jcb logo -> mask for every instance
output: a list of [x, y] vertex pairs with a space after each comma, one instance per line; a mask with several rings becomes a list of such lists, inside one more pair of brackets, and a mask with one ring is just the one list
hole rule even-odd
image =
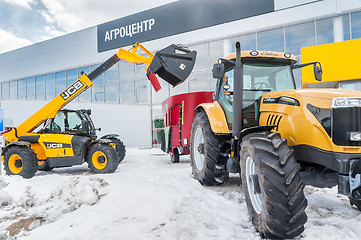
[[48, 142], [44, 142], [45, 147], [48, 149], [52, 149], [67, 148], [71, 148], [71, 145], [69, 144], [64, 143]]
[[46, 148], [50, 149], [61, 148], [63, 147], [62, 143], [49, 143], [51, 144], [46, 144]]
[[77, 81], [70, 86], [63, 92], [61, 93], [61, 97], [65, 100], [66, 100], [74, 94], [85, 85], [79, 80]]

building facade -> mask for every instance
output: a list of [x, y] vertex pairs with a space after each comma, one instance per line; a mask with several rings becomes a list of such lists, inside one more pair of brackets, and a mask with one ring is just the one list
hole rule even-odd
[[[1, 103], [5, 114], [5, 126], [16, 126], [75, 81], [82, 72], [89, 73], [114, 53], [118, 47], [129, 49], [132, 43], [140, 42], [153, 53], [173, 43], [182, 44], [197, 52], [197, 59], [193, 72], [185, 82], [173, 88], [161, 80], [162, 90], [155, 92], [146, 77], [144, 67], [134, 65], [121, 61], [94, 81], [94, 85], [66, 107], [69, 108], [91, 108], [95, 125], [103, 129], [99, 134], [117, 133], [127, 146], [149, 146], [159, 138], [157, 131], [158, 123], [157, 119], [162, 119], [161, 102], [170, 96], [182, 93], [214, 90], [215, 82], [211, 75], [212, 65], [217, 59], [234, 51], [235, 42], [240, 41], [242, 50], [267, 50], [289, 52], [297, 56], [300, 62], [300, 51], [302, 47], [361, 38], [361, 0], [250, 0], [242, 1], [234, 0], [194, 2], [187, 0], [180, 0], [172, 3], [59, 37], [6, 53], [0, 54]], [[300, 72], [295, 72], [297, 86], [301, 87]]]

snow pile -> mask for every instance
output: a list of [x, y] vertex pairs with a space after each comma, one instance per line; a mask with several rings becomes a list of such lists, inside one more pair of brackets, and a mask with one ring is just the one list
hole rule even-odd
[[0, 177], [0, 205], [2, 206], [0, 210], [0, 239], [7, 235], [19, 237], [28, 234], [26, 232], [34, 229], [42, 224], [55, 221], [66, 213], [74, 211], [83, 205], [94, 205], [108, 192], [104, 188], [109, 184], [103, 179], [96, 176], [85, 177], [81, 176], [66, 178], [63, 182], [59, 181], [60, 176], [52, 175], [52, 177], [58, 185], [54, 185], [49, 188], [43, 188], [42, 184], [53, 184], [49, 178], [47, 181], [26, 180], [16, 176], [6, 176]]

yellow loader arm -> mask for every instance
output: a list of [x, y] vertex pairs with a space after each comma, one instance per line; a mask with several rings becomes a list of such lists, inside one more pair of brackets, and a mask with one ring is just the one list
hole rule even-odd
[[[120, 48], [116, 54], [115, 54], [88, 75], [84, 74], [82, 75], [72, 84], [52, 100], [34, 114], [17, 127], [3, 134], [5, 139], [6, 144], [13, 142], [18, 141], [19, 137], [23, 135], [31, 132], [49, 118], [54, 118], [60, 109], [61, 109], [84, 91], [93, 85], [93, 81], [99, 76], [110, 68], [120, 60], [123, 60], [133, 64], [146, 64], [147, 75], [156, 91], [158, 91], [161, 87], [155, 75], [156, 73], [160, 76], [167, 82], [173, 85], [178, 84], [186, 79], [193, 68], [195, 61], [196, 52], [185, 49], [175, 45], [171, 45], [164, 49], [158, 52], [154, 55], [139, 43], [135, 43], [129, 51]], [[144, 52], [143, 55], [136, 53], [140, 48]], [[180, 51], [184, 53], [179, 53]]]

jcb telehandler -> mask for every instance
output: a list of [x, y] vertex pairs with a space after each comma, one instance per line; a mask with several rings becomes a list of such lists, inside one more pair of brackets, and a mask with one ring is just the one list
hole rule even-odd
[[[195, 62], [196, 52], [176, 45], [171, 45], [154, 55], [137, 42], [129, 51], [121, 49], [110, 58], [88, 75], [83, 74], [72, 84], [37, 112], [17, 127], [3, 134], [6, 146], [2, 150], [1, 159], [4, 164], [5, 170], [8, 175], [19, 175], [25, 178], [32, 178], [38, 169], [47, 170], [57, 167], [64, 167], [83, 164], [86, 160], [91, 171], [95, 173], [112, 173], [117, 169], [118, 165], [125, 157], [125, 147], [122, 141], [118, 139], [118, 135], [110, 134], [97, 139], [96, 130], [90, 116], [91, 110], [67, 110], [62, 108], [84, 91], [93, 85], [92, 81], [120, 60], [124, 60], [134, 64], [146, 64], [147, 75], [156, 91], [160, 89], [160, 85], [155, 75], [157, 74], [170, 84], [174, 85], [188, 77], [193, 68]], [[144, 51], [142, 55], [136, 52], [140, 49]]]
[[[297, 64], [296, 58], [292, 54], [263, 51], [240, 51], [240, 44], [236, 42], [236, 52], [220, 60], [213, 66], [213, 77], [218, 79], [212, 102], [202, 103], [195, 108], [195, 116], [192, 123], [185, 122], [181, 115], [182, 129], [189, 129], [187, 125], [192, 124], [190, 139], [190, 150], [193, 177], [206, 186], [222, 183], [228, 179], [230, 173], [240, 173], [244, 192], [250, 218], [253, 224], [263, 237], [272, 238], [292, 238], [302, 233], [307, 219], [305, 212], [307, 201], [303, 192], [305, 184], [321, 187], [332, 187], [338, 185], [338, 192], [349, 197], [352, 204], [361, 209], [361, 93], [356, 91], [337, 89], [296, 89], [292, 69], [313, 65], [315, 78], [320, 81], [322, 77], [321, 63], [316, 62]], [[178, 100], [183, 107], [182, 113], [188, 111], [186, 106], [192, 106], [185, 97]], [[180, 134], [182, 142], [187, 143], [189, 139], [182, 139], [186, 134]]]

